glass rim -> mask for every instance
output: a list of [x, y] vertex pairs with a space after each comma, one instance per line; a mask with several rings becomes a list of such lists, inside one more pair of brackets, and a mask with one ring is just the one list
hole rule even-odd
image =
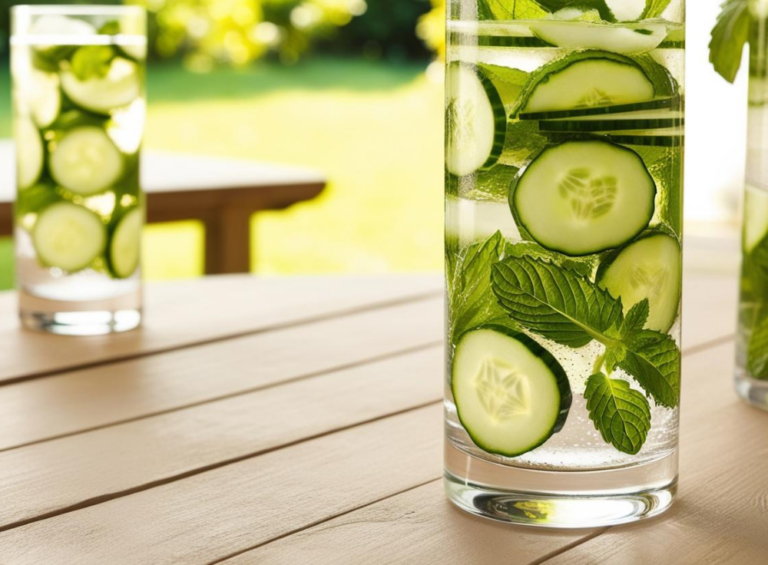
[[11, 7], [11, 13], [15, 15], [19, 13], [26, 13], [30, 15], [72, 15], [76, 16], [125, 15], [143, 15], [147, 12], [144, 7], [136, 5], [120, 5], [58, 4], [19, 4]]

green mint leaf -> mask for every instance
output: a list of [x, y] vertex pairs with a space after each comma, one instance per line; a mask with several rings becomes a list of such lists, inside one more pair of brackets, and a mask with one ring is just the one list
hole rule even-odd
[[639, 19], [643, 20], [646, 19], [650, 19], [660, 17], [668, 6], [672, 0], [646, 0], [646, 6], [644, 10]]
[[507, 245], [505, 255], [507, 257], [530, 257], [535, 259], [552, 260], [562, 267], [576, 273], [588, 279], [594, 271], [595, 267], [595, 262], [593, 258], [579, 259], [574, 259], [548, 250], [536, 243], [531, 241], [522, 241], [516, 243]]
[[547, 12], [533, 0], [478, 0], [478, 18], [482, 20], [538, 19], [542, 18]]
[[461, 334], [482, 325], [493, 324], [518, 329], [498, 304], [491, 289], [491, 267], [504, 257], [506, 242], [499, 231], [483, 242], [471, 245], [451, 268], [451, 275], [448, 280], [449, 306], [452, 323], [450, 329], [451, 340], [454, 344]]
[[751, 376], [757, 379], [768, 379], [768, 318], [764, 318], [762, 321], [755, 325], [748, 343], [747, 354], [747, 367]]
[[625, 359], [627, 351], [625, 346], [618, 342], [617, 344], [606, 349], [603, 359], [603, 365], [607, 373], [612, 373], [619, 364]]
[[507, 258], [493, 266], [491, 278], [493, 290], [500, 304], [513, 320], [529, 330], [555, 342], [575, 348], [583, 347], [595, 339], [607, 345], [615, 342], [605, 334], [611, 329], [619, 327], [623, 319], [621, 302], [584, 277], [549, 262], [525, 256]]
[[644, 299], [634, 305], [625, 316], [621, 328], [621, 333], [622, 337], [628, 337], [642, 330], [647, 320], [650, 313], [649, 299]]
[[625, 357], [616, 364], [636, 380], [640, 385], [659, 405], [670, 408], [674, 408], [679, 404], [680, 390], [680, 352], [675, 342], [670, 336], [651, 330], [641, 330], [625, 338], [622, 343], [626, 348]]
[[726, 0], [721, 6], [721, 11], [718, 17], [717, 22], [711, 33], [711, 40], [709, 45], [710, 53], [709, 59], [718, 73], [727, 81], [733, 83], [741, 65], [743, 49], [749, 34], [750, 17], [747, 0]]
[[651, 412], [649, 402], [641, 392], [631, 389], [627, 381], [612, 379], [598, 372], [588, 378], [584, 394], [590, 418], [606, 443], [609, 443], [621, 452], [633, 455], [639, 452], [646, 439], [650, 428]]
[[116, 55], [114, 49], [109, 46], [84, 46], [77, 49], [71, 59], [71, 70], [80, 81], [84, 81], [93, 78], [104, 78], [109, 71], [112, 61]]
[[536, 0], [537, 3], [548, 11], [553, 13], [566, 8], [576, 8], [584, 11], [595, 10], [599, 13], [603, 21], [610, 22], [615, 22], [616, 18], [604, 0]]
[[116, 35], [120, 33], [120, 26], [119, 22], [113, 20], [104, 24], [99, 28], [98, 33], [102, 35]]

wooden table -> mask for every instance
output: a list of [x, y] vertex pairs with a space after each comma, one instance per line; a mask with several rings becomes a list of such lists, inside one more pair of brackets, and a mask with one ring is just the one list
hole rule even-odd
[[147, 324], [141, 332], [77, 340], [18, 331], [13, 293], [0, 293], [0, 451], [0, 563], [12, 564], [329, 564], [610, 564], [766, 563], [768, 536], [768, 414], [743, 405], [731, 391], [736, 278], [688, 273], [686, 282], [680, 498], [671, 511], [658, 519], [630, 526], [576, 531], [549, 531], [495, 524], [453, 509], [442, 493], [442, 283], [438, 277], [263, 279], [235, 276], [147, 286]]
[[[325, 179], [317, 172], [301, 168], [273, 165], [241, 160], [151, 151], [144, 151], [142, 163], [142, 184], [147, 196], [147, 222], [164, 222], [193, 219], [202, 221], [205, 227], [205, 271], [209, 274], [250, 272], [250, 216], [259, 211], [282, 209], [299, 202], [309, 200], [319, 195], [325, 187]], [[10, 140], [0, 140], [0, 236], [12, 234], [12, 205], [15, 195], [13, 144]]]

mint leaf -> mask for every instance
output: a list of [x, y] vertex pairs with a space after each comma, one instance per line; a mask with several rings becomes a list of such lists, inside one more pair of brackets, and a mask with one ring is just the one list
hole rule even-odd
[[617, 362], [618, 366], [635, 379], [657, 404], [670, 408], [675, 408], [679, 404], [680, 390], [680, 352], [675, 342], [670, 336], [651, 330], [641, 330], [625, 338], [621, 341], [626, 350], [624, 358]]
[[478, 18], [482, 20], [499, 20], [522, 19], [540, 19], [548, 13], [540, 7], [534, 0], [478, 0]]
[[711, 40], [709, 45], [710, 53], [709, 59], [718, 73], [729, 82], [733, 83], [741, 64], [743, 49], [749, 34], [750, 17], [747, 0], [726, 0], [721, 6], [721, 11], [718, 17], [717, 22], [711, 33]]
[[505, 257], [530, 257], [535, 259], [552, 260], [559, 265], [564, 268], [577, 273], [585, 278], [589, 278], [595, 269], [595, 263], [593, 258], [577, 259], [571, 258], [548, 250], [536, 243], [531, 241], [523, 241], [507, 245]]
[[485, 241], [469, 246], [452, 267], [452, 273], [448, 281], [449, 303], [451, 326], [449, 330], [452, 343], [455, 343], [461, 334], [482, 325], [491, 324], [500, 325], [514, 329], [518, 329], [498, 304], [491, 289], [491, 267], [504, 257], [506, 242], [500, 232], [496, 233]]
[[[768, 379], [768, 318], [764, 318], [763, 320], [754, 326], [748, 345], [747, 352], [747, 367], [751, 376], [756, 379]], [[766, 314], [764, 308], [761, 313]]]
[[647, 298], [636, 303], [627, 313], [621, 326], [621, 337], [627, 337], [632, 335], [642, 330], [648, 318], [650, 312], [649, 301]]
[[84, 46], [77, 49], [71, 59], [71, 70], [80, 81], [85, 81], [92, 78], [104, 78], [108, 73], [110, 69], [111, 63], [116, 54], [113, 48], [109, 46]]
[[601, 373], [588, 377], [584, 394], [590, 418], [606, 442], [611, 444], [619, 451], [633, 455], [639, 452], [647, 437], [650, 426], [651, 415], [649, 403], [643, 394], [630, 388], [628, 382], [609, 378]]
[[575, 8], [586, 11], [593, 10], [597, 10], [603, 20], [607, 22], [615, 22], [616, 18], [604, 0], [536, 0], [537, 3], [548, 11], [553, 13], [566, 8]]
[[643, 20], [648, 19], [660, 17], [668, 6], [672, 0], [646, 0], [646, 6], [644, 10], [639, 19]]
[[120, 33], [120, 26], [119, 22], [113, 20], [105, 23], [99, 28], [98, 33], [101, 35], [116, 35]]
[[493, 290], [500, 304], [513, 320], [531, 331], [555, 342], [575, 348], [583, 347], [595, 339], [610, 345], [615, 341], [606, 335], [609, 330], [621, 326], [622, 318], [622, 303], [584, 277], [546, 261], [524, 256], [507, 258], [493, 266], [491, 278]]

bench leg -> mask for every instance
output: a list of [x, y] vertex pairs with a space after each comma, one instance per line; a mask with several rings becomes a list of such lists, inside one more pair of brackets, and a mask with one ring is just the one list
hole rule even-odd
[[219, 210], [204, 220], [205, 228], [205, 274], [245, 273], [250, 272], [250, 217], [253, 211], [232, 208]]

